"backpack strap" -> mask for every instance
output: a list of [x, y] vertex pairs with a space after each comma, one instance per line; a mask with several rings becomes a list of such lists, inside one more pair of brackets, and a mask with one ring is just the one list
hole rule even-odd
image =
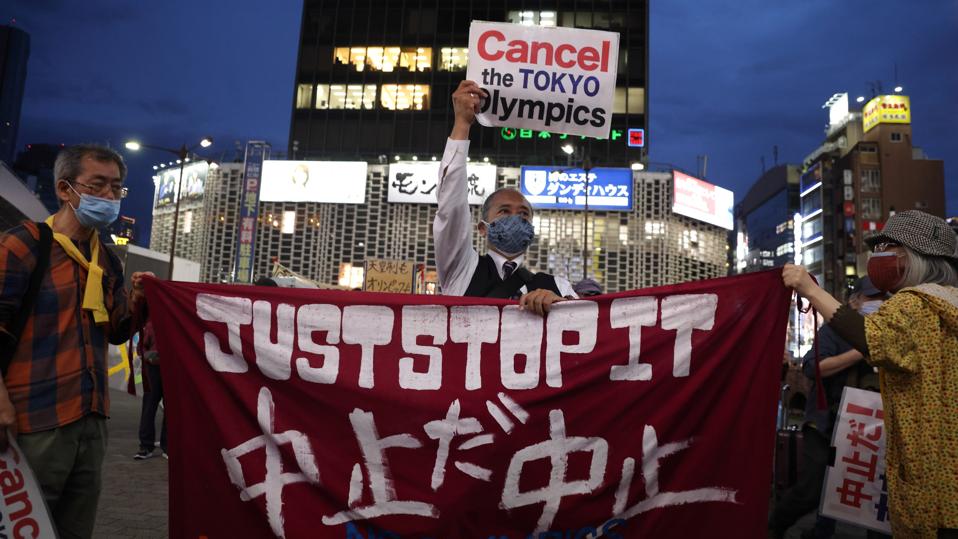
[[32, 313], [43, 279], [50, 265], [50, 254], [53, 238], [53, 233], [50, 227], [44, 223], [37, 223], [39, 235], [37, 252], [36, 263], [30, 278], [27, 290], [21, 300], [21, 306], [16, 315], [8, 326], [9, 332], [13, 337], [11, 342], [7, 343], [0, 352], [0, 370], [5, 378], [10, 364], [19, 344], [26, 323]]

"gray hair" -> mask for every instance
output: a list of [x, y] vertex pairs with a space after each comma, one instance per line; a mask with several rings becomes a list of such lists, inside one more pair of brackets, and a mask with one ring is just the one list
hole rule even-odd
[[113, 162], [118, 165], [121, 181], [127, 177], [127, 167], [122, 156], [110, 148], [93, 144], [81, 144], [67, 147], [60, 151], [56, 158], [54, 168], [54, 178], [57, 182], [62, 179], [72, 183], [82, 172], [82, 159], [88, 156], [99, 162]]
[[487, 196], [483, 202], [482, 209], [481, 217], [484, 221], [488, 219], [488, 214], [491, 209], [493, 200], [499, 193], [506, 191], [511, 191], [521, 194], [525, 199], [525, 196], [517, 189], [509, 187], [503, 187], [498, 189], [497, 189]]
[[937, 284], [954, 287], [958, 285], [958, 270], [951, 261], [943, 257], [922, 255], [903, 245], [906, 254], [907, 264], [899, 288], [916, 286], [922, 284]]

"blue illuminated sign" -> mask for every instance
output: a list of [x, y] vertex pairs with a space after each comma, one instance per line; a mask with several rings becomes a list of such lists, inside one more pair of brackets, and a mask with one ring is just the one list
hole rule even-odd
[[[633, 187], [632, 170], [625, 168], [596, 168], [589, 171], [587, 180], [585, 171], [581, 169], [566, 169], [559, 167], [523, 166], [521, 170], [520, 190], [536, 209], [559, 209], [578, 210], [585, 209], [587, 202], [589, 210], [610, 211], [631, 211], [633, 199]], [[588, 196], [586, 188], [588, 183]]]

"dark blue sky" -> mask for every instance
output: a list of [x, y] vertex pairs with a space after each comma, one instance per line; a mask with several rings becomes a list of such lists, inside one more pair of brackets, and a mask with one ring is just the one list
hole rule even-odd
[[[913, 102], [913, 140], [932, 158], [945, 160], [948, 215], [958, 214], [958, 136], [954, 135], [958, 111], [958, 3], [954, 0], [804, 0], [800, 2], [652, 0], [650, 20], [650, 158], [696, 171], [696, 155], [709, 155], [708, 180], [735, 191], [739, 201], [760, 173], [762, 155], [771, 167], [773, 145], [779, 146], [779, 162], [798, 162], [821, 142], [828, 113], [820, 107], [835, 92], [870, 96], [870, 82], [880, 80], [887, 92], [895, 85], [895, 75]], [[31, 34], [31, 51], [19, 143], [105, 141], [118, 148], [129, 138], [173, 148], [211, 134], [216, 142], [206, 155], [230, 159], [237, 141], [265, 139], [281, 150], [287, 145], [301, 7], [301, 0], [270, 2], [239, 0], [136, 2], [113, 0], [9, 0], [0, 5], [0, 20], [17, 19], [16, 24]], [[168, 157], [149, 150], [138, 155], [123, 150], [129, 161], [131, 194], [122, 211], [148, 223], [152, 199], [152, 164]]]

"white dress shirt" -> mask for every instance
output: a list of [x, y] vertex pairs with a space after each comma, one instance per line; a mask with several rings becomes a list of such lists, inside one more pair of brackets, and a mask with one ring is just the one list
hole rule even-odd
[[[441, 293], [445, 295], [464, 296], [479, 262], [479, 254], [472, 245], [472, 233], [473, 225], [467, 196], [468, 192], [466, 162], [470, 142], [466, 140], [456, 140], [448, 139], [440, 166], [438, 193], [438, 207], [433, 226], [437, 268]], [[567, 279], [553, 276], [561, 296], [569, 298], [578, 298]], [[490, 249], [489, 254], [495, 263], [499, 276], [503, 278], [503, 265], [509, 259]], [[511, 260], [519, 266], [523, 264], [524, 254]], [[519, 292], [525, 294], [527, 290], [524, 285]]]

